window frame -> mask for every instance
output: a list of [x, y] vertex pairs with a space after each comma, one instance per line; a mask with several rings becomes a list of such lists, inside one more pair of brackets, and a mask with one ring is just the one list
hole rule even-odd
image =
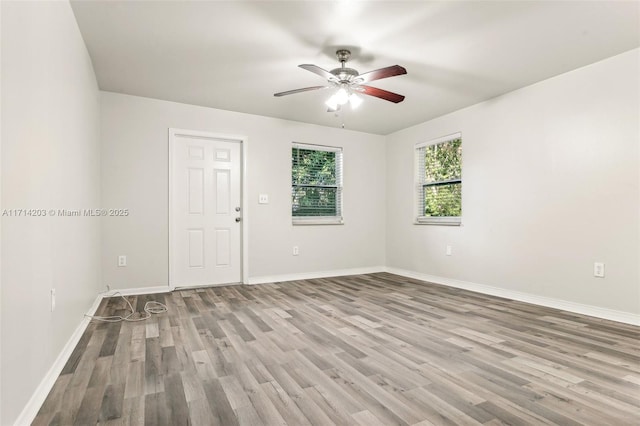
[[[461, 132], [451, 134], [433, 139], [426, 142], [419, 143], [414, 146], [414, 186], [415, 202], [414, 211], [416, 215], [414, 218], [414, 224], [419, 225], [435, 225], [458, 226], [462, 226], [462, 214], [459, 216], [424, 216], [425, 202], [425, 189], [429, 187], [438, 186], [455, 183], [459, 183], [461, 188], [463, 183], [462, 154], [460, 159], [461, 165], [461, 173], [459, 179], [451, 179], [442, 181], [428, 182], [425, 181], [425, 168], [421, 168], [421, 163], [424, 165], [424, 158], [421, 162], [420, 155], [422, 149], [430, 146], [442, 144], [459, 139], [462, 141], [462, 136]], [[461, 204], [462, 202], [462, 194], [461, 196]]]
[[330, 188], [336, 188], [336, 215], [328, 216], [293, 216], [293, 197], [290, 210], [293, 226], [304, 225], [340, 225], [344, 224], [343, 211], [343, 189], [344, 155], [342, 147], [293, 142], [291, 148], [291, 154], [293, 157], [293, 149], [300, 149], [314, 151], [335, 152], [336, 181], [336, 185], [302, 185], [293, 183], [293, 170], [291, 170], [291, 190], [293, 195], [294, 188], [300, 186], [307, 187]]

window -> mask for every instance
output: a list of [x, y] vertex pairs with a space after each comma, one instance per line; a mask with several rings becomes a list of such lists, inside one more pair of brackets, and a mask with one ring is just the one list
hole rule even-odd
[[417, 197], [417, 223], [426, 224], [461, 225], [462, 201], [462, 144], [461, 133], [440, 138], [426, 143], [416, 145], [417, 181], [416, 187]]
[[340, 148], [301, 144], [294, 143], [292, 150], [292, 210], [293, 224], [342, 224], [342, 149]]

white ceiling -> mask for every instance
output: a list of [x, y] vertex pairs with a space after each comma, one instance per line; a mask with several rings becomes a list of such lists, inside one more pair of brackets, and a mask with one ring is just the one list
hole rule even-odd
[[[72, 7], [93, 62], [100, 88], [109, 91], [337, 127], [344, 123], [346, 128], [377, 134], [387, 134], [640, 46], [640, 1], [405, 1], [342, 1], [273, 2], [269, 1], [173, 1], [72, 1]], [[296, 67], [304, 63], [312, 63], [329, 70], [338, 66], [334, 50], [344, 47], [351, 48], [353, 55], [349, 65], [361, 73], [395, 64], [404, 66], [409, 74], [369, 83], [374, 86], [406, 95], [405, 102], [395, 104], [370, 97], [356, 111], [346, 110], [339, 116], [326, 112], [327, 91], [306, 92], [279, 98], [272, 96], [275, 92], [324, 84], [322, 77]]]

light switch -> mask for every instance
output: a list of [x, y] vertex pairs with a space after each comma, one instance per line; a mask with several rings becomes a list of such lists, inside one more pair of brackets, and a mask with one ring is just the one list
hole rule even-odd
[[259, 194], [259, 204], [267, 204], [269, 203], [269, 199], [268, 194]]
[[603, 278], [605, 277], [605, 264], [601, 262], [595, 262], [594, 265], [594, 277]]

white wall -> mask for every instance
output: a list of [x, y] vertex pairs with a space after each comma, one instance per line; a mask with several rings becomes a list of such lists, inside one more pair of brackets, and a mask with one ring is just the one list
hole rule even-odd
[[[73, 209], [99, 206], [99, 93], [91, 63], [69, 4], [65, 2], [3, 2], [2, 7], [2, 91], [1, 95], [2, 127], [2, 208]], [[45, 217], [2, 217], [1, 255], [2, 269], [1, 326], [2, 414], [0, 424], [8, 425], [13, 423], [94, 301], [99, 287], [99, 249], [100, 228], [97, 219]], [[50, 288], [57, 289], [57, 309], [50, 313]]]
[[[250, 230], [249, 253], [249, 279], [336, 270], [389, 267], [631, 313], [640, 313], [640, 249], [639, 50], [632, 51], [385, 137], [138, 97], [98, 92], [92, 66], [68, 3], [1, 2], [2, 148], [0, 171], [2, 209], [31, 208], [130, 208], [132, 216], [99, 221], [88, 218], [2, 218], [1, 246], [1, 424], [12, 424], [105, 283], [117, 288], [167, 286], [168, 127], [244, 135], [250, 140], [248, 166]], [[345, 226], [292, 227], [290, 213], [290, 145], [291, 141], [343, 146], [345, 162]], [[462, 131], [464, 148], [463, 227], [413, 226], [413, 144], [458, 131]], [[607, 278], [597, 279], [591, 276], [594, 260], [607, 263]], [[50, 313], [50, 288], [57, 288], [57, 310]], [[116, 268], [118, 254], [128, 255], [128, 267]], [[258, 193], [269, 193], [269, 205], [257, 204]], [[453, 245], [453, 256], [444, 256], [445, 245]], [[292, 257], [291, 246], [300, 246], [300, 256]]]
[[[637, 49], [390, 135], [387, 144], [387, 266], [434, 276], [458, 280], [640, 315], [639, 163], [639, 53]], [[459, 131], [463, 134], [463, 227], [414, 225], [413, 161], [415, 144]], [[606, 279], [593, 278], [594, 261], [606, 262]], [[452, 245], [453, 256], [445, 256], [445, 245]]]
[[[385, 138], [381, 136], [182, 104], [106, 92], [102, 92], [101, 100], [102, 146], [102, 205], [106, 208], [129, 208], [132, 214], [128, 217], [108, 218], [103, 221], [102, 271], [104, 283], [116, 288], [163, 286], [168, 285], [168, 127], [246, 136], [250, 140], [247, 161], [249, 191], [249, 279], [310, 272], [317, 272], [382, 266], [384, 262], [385, 186]], [[293, 141], [307, 143], [340, 146], [344, 148], [344, 226], [291, 226], [291, 145]], [[128, 267], [117, 267], [117, 255], [127, 255]], [[259, 193], [269, 194], [269, 205], [258, 205]], [[292, 245], [299, 246], [300, 256], [292, 256]]]
[[[2, 198], [2, 123], [2, 110], [1, 106], [2, 92], [2, 45], [1, 41], [2, 29], [2, 7], [0, 7], [0, 213], [3, 209]], [[0, 423], [3, 419], [2, 412], [2, 388], [1, 383], [3, 383], [2, 376], [2, 316], [0, 313]], [[2, 237], [2, 221], [0, 216], [0, 308], [2, 304], [2, 243], [1, 245]]]

